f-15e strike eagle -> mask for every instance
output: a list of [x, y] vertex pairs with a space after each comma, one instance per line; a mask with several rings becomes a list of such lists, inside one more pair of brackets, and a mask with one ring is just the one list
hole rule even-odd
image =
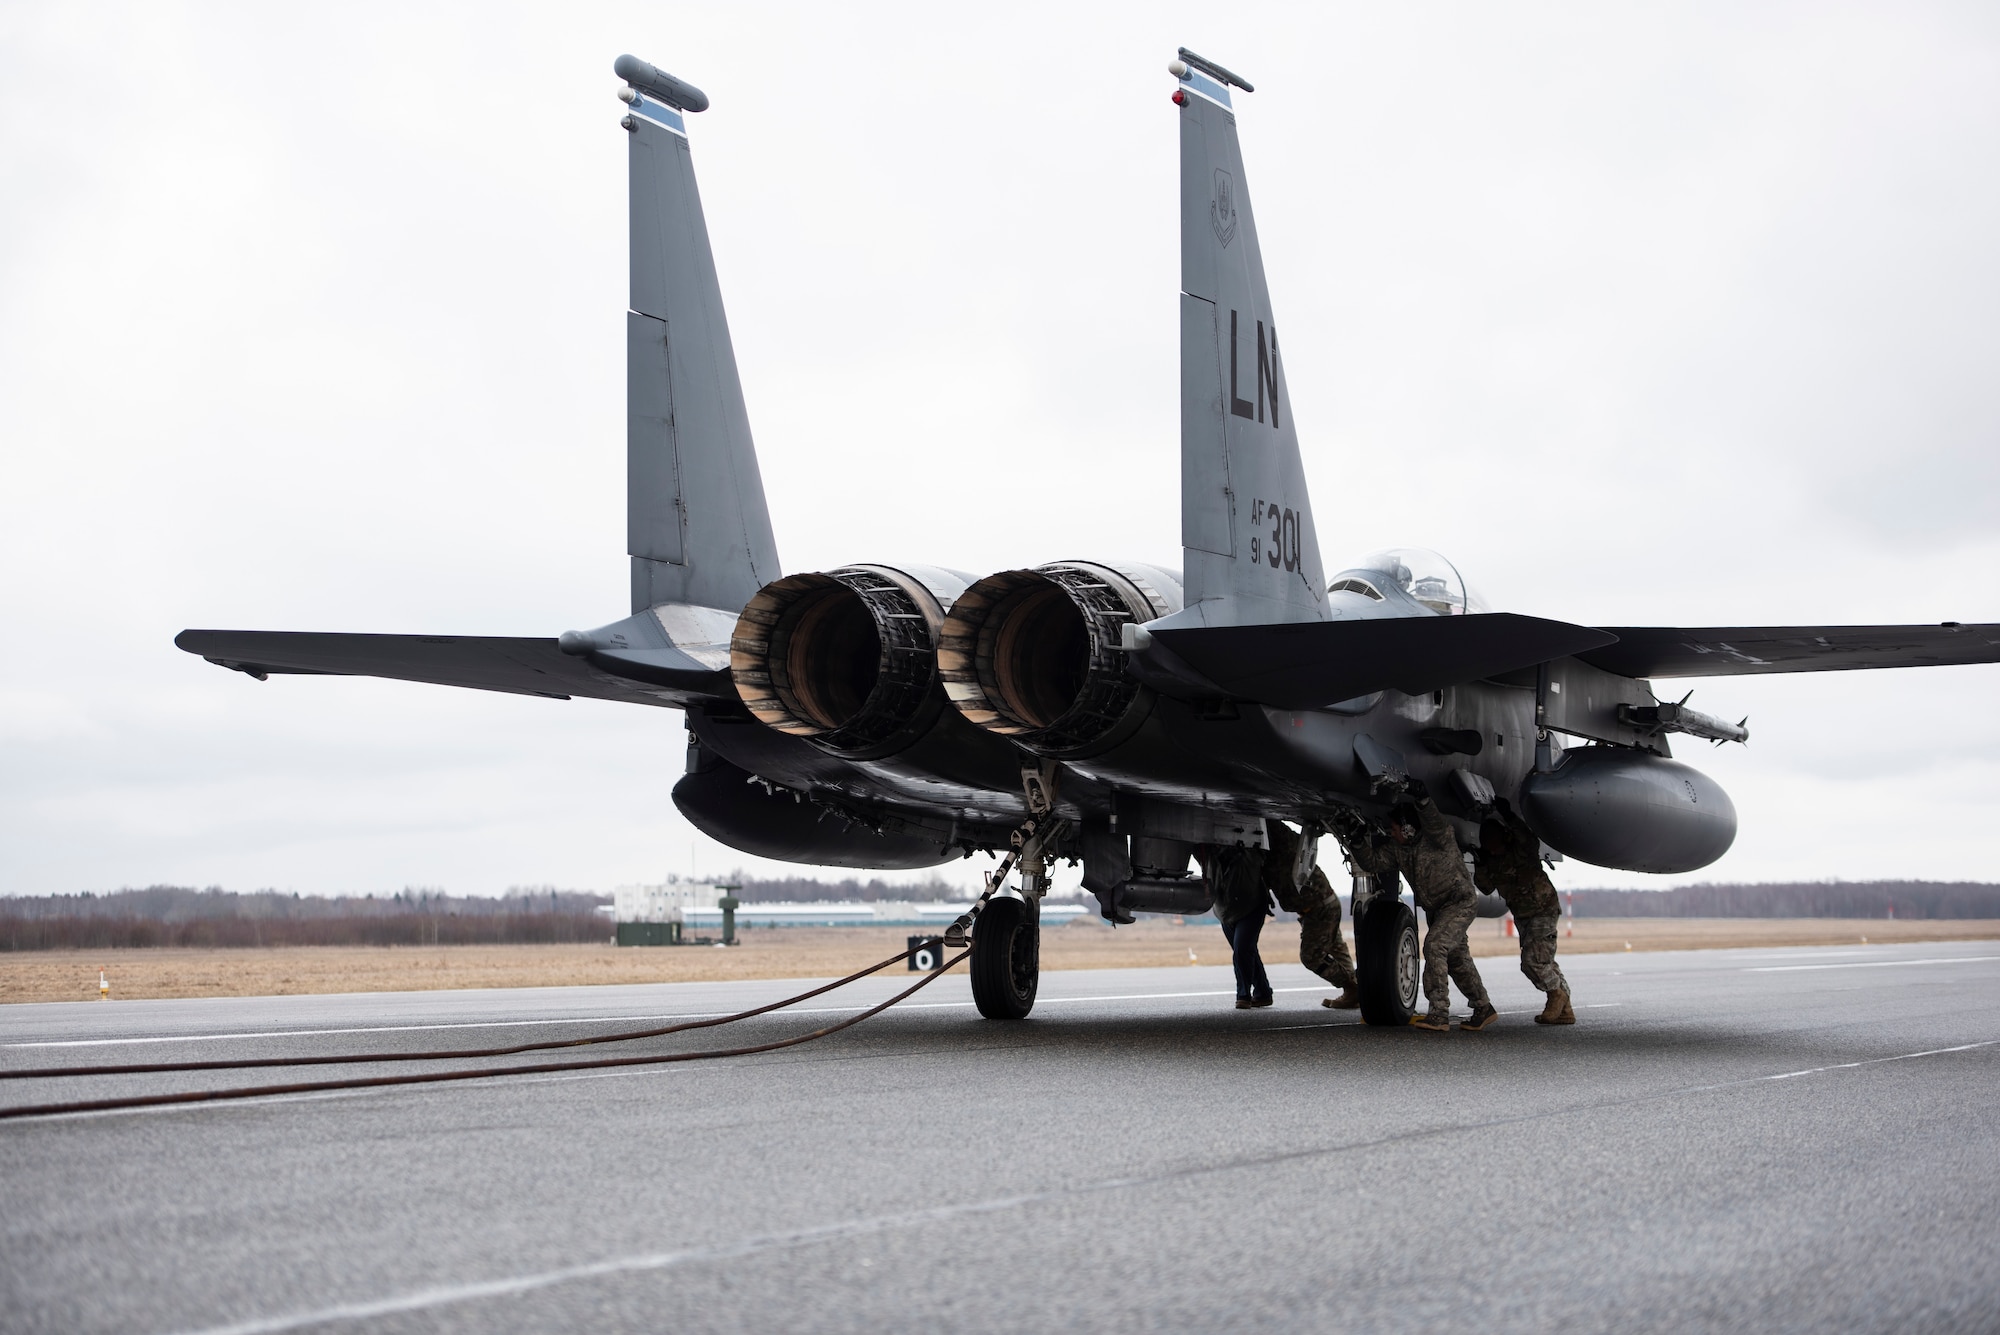
[[[597, 629], [542, 639], [185, 630], [179, 647], [260, 679], [279, 672], [366, 675], [566, 699], [582, 696], [685, 710], [690, 742], [674, 803], [698, 829], [747, 854], [856, 868], [922, 868], [979, 850], [1008, 850], [973, 923], [972, 989], [983, 1015], [1023, 1018], [1037, 993], [1039, 907], [1053, 861], [1076, 861], [1108, 920], [1206, 909], [1197, 849], [1266, 843], [1266, 821], [1289, 820], [1316, 834], [1342, 805], [1375, 816], [1409, 777], [1423, 781], [1469, 845], [1484, 807], [1504, 796], [1552, 849], [1589, 864], [1647, 872], [1685, 872], [1714, 862], [1734, 840], [1735, 809], [1716, 782], [1670, 756], [1669, 735], [1744, 741], [1745, 729], [1658, 699], [1649, 678], [2000, 662], [2000, 625], [1596, 628], [1485, 610], [1450, 563], [1429, 551], [1385, 551], [1326, 579], [1231, 101], [1251, 84], [1185, 49], [1169, 68], [1181, 148], [1181, 570], [1114, 560], [1065, 560], [978, 577], [942, 568], [861, 564], [782, 575], [691, 161], [686, 118], [709, 106], [701, 90], [628, 54], [615, 61], [630, 151], [630, 307], [627, 315], [628, 523], [632, 615]], [[1401, 1024], [1416, 1003], [1415, 919], [1389, 879], [1357, 884], [1356, 933], [1366, 1019]]]

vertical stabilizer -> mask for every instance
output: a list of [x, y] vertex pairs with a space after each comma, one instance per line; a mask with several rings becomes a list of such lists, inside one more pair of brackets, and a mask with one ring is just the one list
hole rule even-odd
[[1326, 616], [1325, 583], [1285, 372], [1239, 147], [1230, 86], [1251, 91], [1241, 78], [1184, 50], [1169, 70], [1180, 80], [1181, 191], [1182, 506], [1186, 610], [1174, 619], [1181, 624], [1229, 625], [1322, 620]]
[[661, 604], [689, 604], [737, 612], [762, 585], [780, 576], [776, 548], [691, 159], [684, 117], [709, 105], [701, 91], [627, 54], [613, 68], [630, 85], [619, 93], [630, 109], [622, 123], [630, 139], [630, 309], [627, 316], [628, 534], [634, 613]]

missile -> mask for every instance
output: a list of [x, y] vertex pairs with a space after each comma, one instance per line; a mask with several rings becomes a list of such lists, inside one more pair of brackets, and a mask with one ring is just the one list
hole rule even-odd
[[1733, 724], [1687, 707], [1683, 701], [1646, 706], [1620, 705], [1616, 714], [1621, 723], [1650, 735], [1680, 733], [1717, 742], [1748, 742], [1747, 719]]

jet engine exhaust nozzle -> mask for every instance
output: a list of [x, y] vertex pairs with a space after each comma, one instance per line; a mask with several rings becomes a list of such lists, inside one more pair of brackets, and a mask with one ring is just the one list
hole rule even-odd
[[936, 595], [917, 578], [891, 567], [859, 565], [786, 577], [766, 585], [750, 600], [739, 618], [731, 642], [730, 668], [738, 693], [753, 716], [773, 729], [807, 739], [820, 750], [850, 758], [869, 758], [894, 751], [931, 726], [943, 708], [935, 653], [944, 613]]
[[1179, 586], [1166, 572], [1060, 561], [1032, 569], [1005, 571], [978, 581], [959, 596], [944, 624], [937, 657], [948, 698], [968, 720], [1040, 754], [1069, 754], [1114, 740], [1144, 720], [1153, 694], [1128, 672], [1120, 635], [1125, 624], [1150, 621], [1178, 609]]

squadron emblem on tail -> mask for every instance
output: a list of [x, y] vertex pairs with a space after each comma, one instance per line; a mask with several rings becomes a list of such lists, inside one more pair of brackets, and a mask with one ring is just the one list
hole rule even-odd
[[1214, 174], [1214, 194], [1211, 206], [1211, 222], [1219, 242], [1224, 248], [1228, 247], [1235, 235], [1237, 227], [1237, 215], [1234, 203], [1234, 180], [1226, 169], [1217, 168]]

